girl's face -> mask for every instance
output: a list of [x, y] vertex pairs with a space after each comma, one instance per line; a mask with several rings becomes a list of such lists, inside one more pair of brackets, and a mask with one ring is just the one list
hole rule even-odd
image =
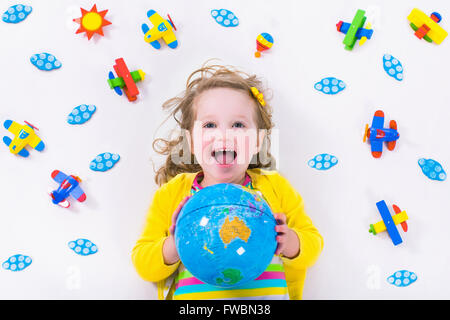
[[256, 102], [245, 92], [229, 88], [216, 88], [205, 91], [194, 100], [194, 109], [196, 116], [192, 135], [191, 148], [205, 175], [204, 181], [208, 180], [208, 184], [215, 183], [224, 183], [228, 182], [239, 183], [242, 179], [254, 155], [259, 151], [264, 135], [264, 130], [258, 130], [255, 115]]

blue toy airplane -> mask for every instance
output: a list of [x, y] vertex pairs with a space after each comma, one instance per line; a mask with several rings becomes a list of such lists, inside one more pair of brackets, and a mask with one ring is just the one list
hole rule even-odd
[[397, 130], [397, 125], [395, 120], [391, 120], [389, 125], [389, 129], [383, 128], [384, 124], [384, 112], [380, 110], [377, 110], [374, 115], [371, 128], [366, 124], [363, 140], [365, 142], [368, 137], [371, 145], [371, 149], [373, 157], [380, 158], [382, 153], [383, 146], [383, 142], [387, 142], [387, 148], [391, 151], [395, 148], [396, 142], [399, 138], [399, 134]]
[[9, 136], [4, 136], [3, 139], [4, 143], [8, 146], [11, 153], [19, 155], [23, 157], [29, 157], [29, 151], [25, 149], [25, 146], [29, 145], [38, 151], [42, 151], [45, 147], [44, 143], [42, 141], [35, 132], [35, 130], [39, 130], [31, 124], [25, 121], [25, 125], [22, 125], [14, 121], [10, 120], [6, 120], [3, 126], [15, 136], [12, 140]]
[[67, 199], [70, 195], [80, 202], [86, 201], [86, 196], [82, 189], [80, 188], [79, 183], [82, 181], [79, 177], [71, 175], [69, 176], [58, 170], [54, 170], [51, 175], [56, 182], [60, 184], [57, 190], [51, 192], [50, 194], [53, 203], [65, 208], [69, 208], [70, 204]]
[[365, 43], [367, 39], [371, 39], [373, 33], [373, 29], [371, 29], [371, 25], [369, 22], [366, 26], [366, 28], [363, 27], [366, 21], [365, 12], [364, 10], [358, 10], [354, 17], [351, 23], [340, 21], [336, 24], [337, 30], [342, 33], [346, 34], [346, 35], [343, 41], [346, 50], [352, 50], [354, 45], [358, 39], [360, 40], [359, 45], [361, 46]]
[[162, 38], [169, 47], [173, 49], [177, 47], [178, 43], [175, 34], [173, 30], [177, 30], [176, 29], [169, 15], [169, 20], [164, 19], [157, 13], [153, 10], [149, 10], [147, 13], [148, 18], [154, 27], [150, 29], [147, 24], [142, 24], [141, 28], [144, 35], [144, 40], [152, 45], [156, 49], [160, 49], [161, 45], [158, 40]]

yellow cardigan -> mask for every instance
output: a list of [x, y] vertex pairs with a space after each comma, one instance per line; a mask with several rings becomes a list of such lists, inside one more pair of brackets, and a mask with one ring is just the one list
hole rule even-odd
[[[313, 265], [321, 253], [323, 246], [323, 239], [311, 220], [306, 214], [304, 209], [303, 200], [299, 194], [291, 185], [288, 180], [275, 171], [271, 171], [259, 169], [250, 169], [246, 171], [251, 178], [253, 188], [261, 192], [274, 213], [284, 213], [287, 218], [288, 227], [294, 230], [298, 236], [300, 243], [300, 252], [298, 256], [291, 259], [282, 257], [290, 299], [301, 299], [307, 268]], [[147, 281], [158, 282], [158, 298], [163, 300], [164, 280], [174, 273], [178, 268], [180, 261], [171, 265], [165, 265], [163, 258], [162, 249], [164, 241], [169, 235], [169, 229], [173, 213], [182, 199], [189, 195], [196, 173], [181, 173], [159, 188], [155, 193], [147, 215], [146, 223], [142, 234], [132, 251], [132, 261], [139, 275]]]

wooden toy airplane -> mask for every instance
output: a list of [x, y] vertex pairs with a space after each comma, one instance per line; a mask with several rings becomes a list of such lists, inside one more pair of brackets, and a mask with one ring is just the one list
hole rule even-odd
[[130, 72], [122, 57], [115, 60], [116, 63], [113, 67], [117, 74], [118, 78], [115, 78], [113, 73], [114, 72], [110, 71], [108, 77], [109, 77], [108, 82], [110, 88], [115, 90], [118, 95], [122, 95], [122, 88], [125, 93], [127, 97], [130, 102], [136, 100], [139, 93], [139, 91], [135, 83], [145, 79], [145, 73], [141, 70]]
[[380, 158], [382, 153], [383, 145], [383, 141], [387, 143], [387, 148], [391, 151], [395, 148], [396, 142], [399, 138], [399, 134], [397, 130], [397, 125], [395, 120], [391, 120], [389, 125], [389, 129], [383, 128], [384, 124], [384, 112], [380, 110], [377, 110], [374, 115], [371, 128], [366, 124], [363, 140], [364, 143], [368, 137], [371, 145], [371, 151], [374, 158]]
[[169, 47], [173, 49], [177, 47], [178, 43], [175, 34], [173, 30], [177, 31], [175, 26], [169, 15], [168, 17], [170, 19], [168, 20], [163, 19], [155, 10], [150, 10], [146, 13], [148, 18], [154, 27], [150, 29], [147, 24], [142, 24], [141, 28], [144, 34], [144, 40], [152, 45], [156, 49], [160, 49], [161, 45], [158, 40], [162, 38]]
[[402, 243], [401, 237], [397, 229], [396, 225], [400, 224], [405, 233], [408, 229], [406, 221], [408, 218], [406, 211], [401, 211], [399, 207], [393, 204], [393, 208], [395, 213], [392, 217], [384, 200], [377, 203], [376, 204], [381, 216], [383, 220], [375, 224], [371, 224], [370, 227], [369, 232], [375, 235], [379, 233], [387, 230], [388, 233], [394, 245]]
[[69, 208], [70, 204], [67, 199], [70, 195], [80, 202], [86, 201], [86, 196], [82, 189], [80, 188], [79, 183], [82, 181], [79, 177], [72, 175], [69, 176], [58, 170], [54, 170], [51, 175], [51, 176], [56, 182], [60, 184], [57, 190], [51, 192], [50, 194], [53, 203], [65, 208]]
[[407, 18], [410, 22], [410, 26], [415, 32], [416, 37], [420, 39], [424, 39], [429, 42], [434, 42], [439, 45], [447, 36], [449, 34], [442, 28], [438, 24], [441, 20], [441, 16], [438, 12], [433, 12], [429, 17], [423, 12], [415, 7], [408, 16]]
[[3, 137], [4, 143], [8, 146], [11, 153], [19, 155], [23, 157], [29, 157], [29, 152], [25, 148], [25, 146], [29, 145], [38, 151], [42, 151], [45, 146], [41, 139], [37, 135], [34, 130], [39, 130], [31, 124], [25, 121], [26, 125], [21, 125], [15, 121], [9, 120], [4, 121], [4, 127], [13, 134], [16, 136], [12, 139], [6, 136]]
[[357, 10], [351, 24], [346, 22], [340, 21], [336, 24], [337, 29], [336, 30], [347, 35], [344, 37], [343, 44], [345, 45], [345, 49], [352, 50], [357, 40], [360, 40], [359, 45], [361, 46], [365, 43], [367, 39], [371, 39], [373, 32], [370, 23], [367, 24], [367, 28], [363, 28], [365, 21], [366, 23], [365, 10]]

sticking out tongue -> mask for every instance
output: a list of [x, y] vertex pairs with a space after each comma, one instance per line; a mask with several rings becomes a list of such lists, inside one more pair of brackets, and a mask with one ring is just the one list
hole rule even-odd
[[235, 157], [235, 152], [233, 151], [216, 151], [214, 154], [214, 156], [217, 162], [224, 165], [226, 164], [230, 164], [234, 161]]

